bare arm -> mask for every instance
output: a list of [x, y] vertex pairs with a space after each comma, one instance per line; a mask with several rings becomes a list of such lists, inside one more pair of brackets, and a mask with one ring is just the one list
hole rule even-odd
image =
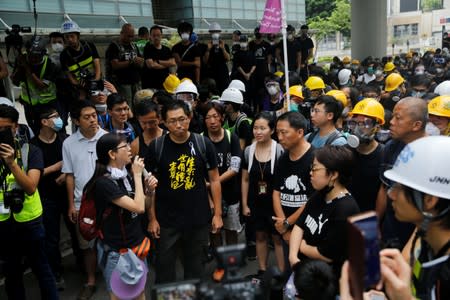
[[215, 168], [208, 171], [208, 175], [210, 184], [211, 194], [213, 199], [214, 207], [214, 214], [212, 222], [212, 232], [214, 233], [218, 231], [223, 225], [222, 217], [221, 188], [218, 169]]
[[62, 166], [62, 161], [60, 161], [56, 163], [45, 168], [44, 167], [43, 176], [46, 176], [50, 174], [61, 170]]
[[303, 241], [300, 247], [300, 252], [302, 253], [308, 257], [313, 259], [317, 259], [330, 263], [332, 262], [332, 260], [324, 256], [319, 252], [317, 247], [313, 246], [307, 245], [305, 241]]
[[142, 181], [141, 179], [144, 166], [143, 159], [136, 156], [132, 165], [133, 177], [135, 184], [135, 192], [134, 199], [128, 196], [123, 196], [119, 198], [112, 201], [115, 204], [129, 211], [141, 214], [145, 212], [145, 198]]
[[97, 80], [100, 80], [101, 78], [101, 69], [100, 60], [99, 58], [95, 58], [93, 62], [94, 62], [94, 68], [95, 78], [93, 79]]
[[300, 261], [298, 257], [299, 251], [300, 253], [300, 246], [302, 242], [303, 238], [303, 229], [296, 225], [294, 225], [294, 226], [291, 233], [289, 243], [289, 261], [292, 267], [295, 264]]
[[9, 74], [8, 69], [3, 59], [4, 58], [0, 58], [0, 79], [6, 78], [8, 75]]
[[248, 207], [248, 200], [249, 180], [249, 174], [247, 170], [246, 169], [242, 169], [241, 182], [241, 190], [242, 208], [242, 212], [244, 216], [246, 216], [250, 215], [251, 211]]
[[385, 186], [382, 183], [379, 188], [376, 200], [376, 211], [379, 219], [381, 220], [383, 217], [385, 213], [387, 202], [387, 194]]

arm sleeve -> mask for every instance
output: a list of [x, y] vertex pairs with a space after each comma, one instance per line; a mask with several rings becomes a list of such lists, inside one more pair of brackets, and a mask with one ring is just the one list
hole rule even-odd
[[111, 42], [107, 49], [105, 53], [105, 57], [107, 60], [120, 59], [119, 54], [119, 49], [118, 49], [116, 44], [112, 42]]
[[63, 158], [63, 164], [61, 172], [64, 173], [73, 173], [73, 168], [72, 164], [70, 150], [69, 152], [68, 140], [66, 139], [63, 144], [63, 154], [62, 152]]
[[113, 181], [113, 180], [103, 176], [103, 177], [97, 179], [96, 183], [95, 184], [95, 194], [94, 192], [95, 199], [99, 200], [105, 203], [106, 204], [110, 204], [113, 200], [118, 199], [122, 197], [127, 195], [127, 192], [126, 192], [119, 187], [117, 183]]
[[100, 57], [97, 50], [96, 46], [92, 43], [88, 42], [91, 49], [91, 53], [93, 58], [96, 59], [96, 58], [100, 58]]
[[238, 173], [240, 169], [242, 161], [241, 159], [242, 153], [238, 137], [234, 134], [231, 134], [231, 164], [230, 168], [234, 171]]
[[30, 144], [29, 146], [28, 161], [28, 170], [34, 169], [38, 169], [42, 172], [44, 168], [44, 163], [42, 151], [37, 147], [34, 145]]

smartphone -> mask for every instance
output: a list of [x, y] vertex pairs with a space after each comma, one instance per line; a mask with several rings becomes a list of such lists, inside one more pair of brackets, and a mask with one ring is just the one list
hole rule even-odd
[[0, 131], [0, 143], [8, 144], [9, 145], [14, 148], [15, 147], [14, 142], [14, 137], [10, 128], [3, 129], [5, 130]]
[[350, 288], [352, 295], [356, 300], [363, 299], [363, 293], [364, 291], [375, 287], [380, 280], [380, 259], [379, 255], [380, 247], [380, 236], [378, 230], [378, 220], [375, 211], [369, 211], [352, 216], [348, 218], [348, 240], [349, 268]]

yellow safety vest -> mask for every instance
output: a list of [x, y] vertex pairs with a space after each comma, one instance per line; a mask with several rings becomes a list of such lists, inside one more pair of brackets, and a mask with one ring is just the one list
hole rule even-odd
[[80, 80], [80, 71], [84, 69], [90, 70], [89, 71], [90, 73], [94, 73], [94, 67], [93, 58], [94, 57], [90, 56], [84, 60], [72, 65], [68, 66], [68, 70], [74, 75], [77, 80]]
[[[37, 88], [30, 80], [26, 79], [27, 83], [24, 81], [20, 83], [21, 91], [21, 99], [25, 102], [32, 105], [42, 104], [46, 104], [56, 99], [56, 84], [53, 82], [48, 82], [48, 86], [46, 88], [42, 89]], [[39, 77], [42, 80], [46, 70], [48, 60], [48, 56], [44, 56], [44, 61]]]
[[[0, 222], [8, 220], [12, 214], [15, 220], [16, 221], [21, 223], [31, 221], [37, 218], [42, 215], [43, 210], [38, 190], [36, 190], [32, 195], [28, 195], [24, 192], [25, 198], [24, 196], [25, 200], [23, 204], [23, 209], [18, 214], [10, 212], [5, 214], [0, 214]], [[12, 173], [6, 176], [6, 180], [7, 186], [9, 191], [13, 189], [16, 184], [15, 178]], [[4, 202], [3, 191], [0, 191], [0, 202], [2, 203]]]

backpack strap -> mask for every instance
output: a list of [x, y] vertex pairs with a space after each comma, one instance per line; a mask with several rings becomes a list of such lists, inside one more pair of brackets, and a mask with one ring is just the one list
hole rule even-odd
[[197, 147], [200, 152], [201, 159], [203, 160], [207, 169], [211, 168], [206, 155], [206, 146], [205, 137], [202, 135], [195, 133], [192, 132], [191, 134], [193, 134], [194, 140]]
[[241, 113], [238, 117], [235, 124], [235, 128], [234, 132], [239, 136], [239, 128], [241, 123], [245, 120], [246, 120], [251, 123], [251, 121], [247, 116], [245, 113]]
[[336, 140], [341, 137], [343, 137], [342, 133], [337, 130], [334, 131], [334, 132], [330, 134], [325, 143], [325, 145], [329, 145], [333, 143]]
[[157, 172], [157, 165], [160, 161], [162, 157], [162, 154], [164, 146], [165, 138], [166, 134], [164, 134], [159, 137], [158, 137], [154, 140], [154, 144], [155, 150], [154, 152], [157, 159], [157, 162], [155, 170], [156, 174]]
[[28, 143], [24, 143], [21, 147], [20, 152], [21, 150], [21, 158], [22, 166], [25, 171], [25, 173], [28, 169], [28, 161], [29, 147], [30, 147]]
[[274, 169], [276, 157], [277, 151], [277, 142], [273, 140], [272, 139], [271, 148], [271, 174], [275, 173], [274, 172]]
[[313, 141], [317, 134], [318, 134], [319, 130], [315, 130], [311, 132], [308, 137], [307, 142], [310, 143]]

